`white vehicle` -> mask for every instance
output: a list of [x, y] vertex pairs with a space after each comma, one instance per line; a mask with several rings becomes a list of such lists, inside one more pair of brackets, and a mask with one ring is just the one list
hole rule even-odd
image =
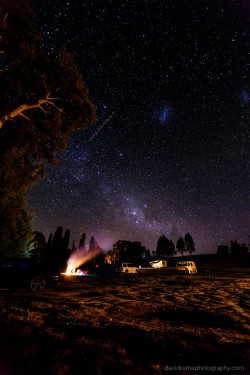
[[122, 265], [118, 270], [118, 272], [125, 273], [137, 273], [139, 272], [139, 268], [130, 263], [122, 263]]
[[167, 261], [165, 260], [154, 260], [150, 262], [149, 265], [150, 267], [155, 268], [162, 268], [167, 267]]
[[181, 261], [176, 264], [176, 266], [178, 273], [195, 274], [197, 273], [197, 269], [195, 263], [192, 261]]

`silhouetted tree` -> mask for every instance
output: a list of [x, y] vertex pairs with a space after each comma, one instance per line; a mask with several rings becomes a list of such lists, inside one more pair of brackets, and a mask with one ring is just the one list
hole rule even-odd
[[147, 261], [149, 261], [151, 258], [151, 253], [149, 249], [146, 249], [145, 252], [144, 256]]
[[89, 245], [89, 250], [87, 251], [92, 252], [93, 252], [97, 250], [97, 249], [101, 247], [98, 245], [98, 243], [93, 236], [90, 238]]
[[241, 246], [236, 240], [232, 240], [231, 242], [230, 240], [230, 248], [229, 250], [232, 255], [237, 256], [241, 254]]
[[132, 242], [130, 241], [119, 240], [113, 247], [113, 257], [117, 263], [118, 259], [120, 262], [124, 261], [128, 261], [135, 262], [140, 261], [145, 255], [146, 247], [142, 246], [141, 242], [137, 241]]
[[117, 264], [117, 262], [119, 262], [122, 256], [120, 249], [120, 247], [118, 245], [120, 241], [118, 241], [118, 242], [114, 244], [112, 250], [111, 249], [108, 253], [107, 262], [110, 264]]
[[161, 236], [160, 237], [157, 242], [156, 249], [156, 256], [159, 257], [165, 257], [167, 242], [167, 238], [163, 235]]
[[86, 250], [85, 245], [86, 234], [84, 233], [83, 233], [80, 239], [78, 248], [81, 252], [82, 251]]
[[47, 243], [47, 247], [45, 260], [46, 262], [51, 268], [56, 269], [60, 268], [61, 271], [65, 271], [66, 267], [67, 260], [72, 250], [68, 249], [70, 237], [70, 230], [66, 230], [63, 236], [63, 227], [57, 227], [57, 228], [53, 236], [50, 235], [49, 239]]
[[192, 236], [188, 233], [186, 234], [185, 235], [184, 240], [186, 248], [186, 249], [190, 254], [191, 256], [194, 251], [195, 253], [195, 246]]
[[49, 56], [43, 51], [42, 35], [33, 28], [34, 14], [30, 6], [30, 0], [5, 0], [0, 2], [0, 54], [1, 58], [0, 67], [0, 160], [0, 253], [11, 253], [12, 249], [19, 252], [27, 247], [32, 239], [31, 216], [27, 202], [27, 191], [39, 178], [43, 177], [46, 163], [57, 163], [56, 154], [66, 148], [70, 135], [76, 131], [85, 129], [88, 124], [95, 121], [95, 108], [89, 99], [88, 91], [71, 55], [64, 48], [60, 49], [55, 57]]
[[183, 237], [180, 237], [177, 242], [176, 245], [177, 252], [181, 254], [182, 257], [185, 250], [186, 252], [186, 247]]
[[243, 255], [247, 253], [248, 252], [248, 248], [245, 244], [241, 244], [241, 254], [243, 254]]
[[173, 243], [173, 242], [163, 235], [162, 235], [157, 242], [156, 252], [156, 256], [161, 257], [173, 257], [173, 256], [175, 253], [175, 247]]
[[139, 241], [129, 241], [127, 242], [126, 253], [126, 257], [132, 261], [138, 261], [142, 259], [144, 257], [146, 249]]
[[62, 244], [63, 251], [67, 251], [69, 246], [70, 236], [70, 231], [68, 228], [65, 232], [63, 239], [63, 246]]
[[31, 252], [31, 256], [35, 261], [39, 263], [44, 262], [44, 261], [46, 257], [46, 240], [45, 236], [41, 233], [37, 231], [33, 232], [33, 238], [31, 242], [32, 249]]
[[235, 240], [231, 240], [230, 243], [230, 248], [229, 250], [231, 254], [235, 255], [239, 255], [240, 253], [240, 244]]
[[[4, 197], [4, 192], [2, 195], [4, 180], [1, 181], [1, 162], [0, 165], [0, 240], [0, 255], [4, 256], [17, 256], [28, 257], [31, 251], [30, 242], [32, 238], [32, 230], [29, 224], [31, 219], [31, 214], [28, 209], [26, 204], [20, 196], [14, 194], [14, 198], [9, 201], [8, 209], [8, 213], [4, 208], [5, 204]], [[1, 143], [0, 146], [1, 149]]]
[[229, 254], [229, 247], [226, 245], [218, 245], [217, 250], [217, 254], [220, 255], [225, 256]]
[[90, 238], [89, 247], [88, 253], [91, 254], [92, 252], [93, 256], [92, 259], [88, 263], [95, 267], [96, 265], [96, 258], [102, 251], [101, 247], [100, 246], [93, 236]]

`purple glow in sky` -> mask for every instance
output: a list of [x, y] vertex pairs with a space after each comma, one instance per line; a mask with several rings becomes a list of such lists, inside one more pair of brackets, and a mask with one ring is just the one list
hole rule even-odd
[[[229, 0], [207, 1], [130, 1], [114, 2], [102, 1], [74, 2], [62, 1], [60, 8], [53, 0], [46, 0], [42, 2], [35, 1], [38, 26], [44, 35], [44, 43], [49, 53], [53, 54], [58, 46], [65, 44], [73, 55], [90, 91], [90, 95], [97, 108], [98, 122], [85, 131], [74, 135], [66, 152], [60, 155], [60, 165], [48, 166], [46, 177], [29, 192], [30, 202], [35, 212], [34, 228], [44, 233], [47, 237], [58, 225], [71, 230], [71, 239], [77, 242], [84, 231], [87, 235], [87, 242], [92, 234], [104, 249], [110, 249], [118, 239], [138, 241], [151, 250], [155, 250], [157, 241], [162, 234], [175, 241], [189, 231], [194, 240], [197, 253], [216, 252], [218, 244], [229, 244], [229, 240], [236, 239], [241, 243], [248, 243], [250, 212], [249, 186], [250, 120], [250, 56], [249, 52], [250, 36], [249, 27], [250, 11], [247, 3]], [[112, 113], [116, 113], [104, 127], [103, 125]]]

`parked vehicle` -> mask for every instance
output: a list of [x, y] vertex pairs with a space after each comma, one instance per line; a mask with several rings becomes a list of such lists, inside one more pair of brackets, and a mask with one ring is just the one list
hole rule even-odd
[[150, 267], [155, 268], [163, 268], [167, 267], [167, 261], [165, 260], [154, 260], [150, 262], [149, 265]]
[[191, 261], [181, 261], [176, 264], [176, 266], [178, 273], [195, 274], [197, 273], [197, 270], [195, 262]]
[[25, 287], [29, 288], [32, 292], [38, 292], [44, 290], [48, 284], [58, 284], [60, 279], [60, 273], [48, 271], [44, 265], [35, 263], [29, 258], [2, 258], [0, 261], [0, 288], [19, 288]]
[[130, 263], [122, 263], [122, 265], [119, 269], [118, 267], [118, 272], [123, 273], [137, 273], [139, 272], [139, 268]]

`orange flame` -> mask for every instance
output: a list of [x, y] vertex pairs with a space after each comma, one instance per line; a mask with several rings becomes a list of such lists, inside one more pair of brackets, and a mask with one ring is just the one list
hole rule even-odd
[[100, 253], [100, 250], [94, 250], [90, 252], [86, 253], [86, 251], [75, 250], [70, 256], [67, 262], [67, 266], [66, 275], [70, 275], [74, 274], [76, 269]]

